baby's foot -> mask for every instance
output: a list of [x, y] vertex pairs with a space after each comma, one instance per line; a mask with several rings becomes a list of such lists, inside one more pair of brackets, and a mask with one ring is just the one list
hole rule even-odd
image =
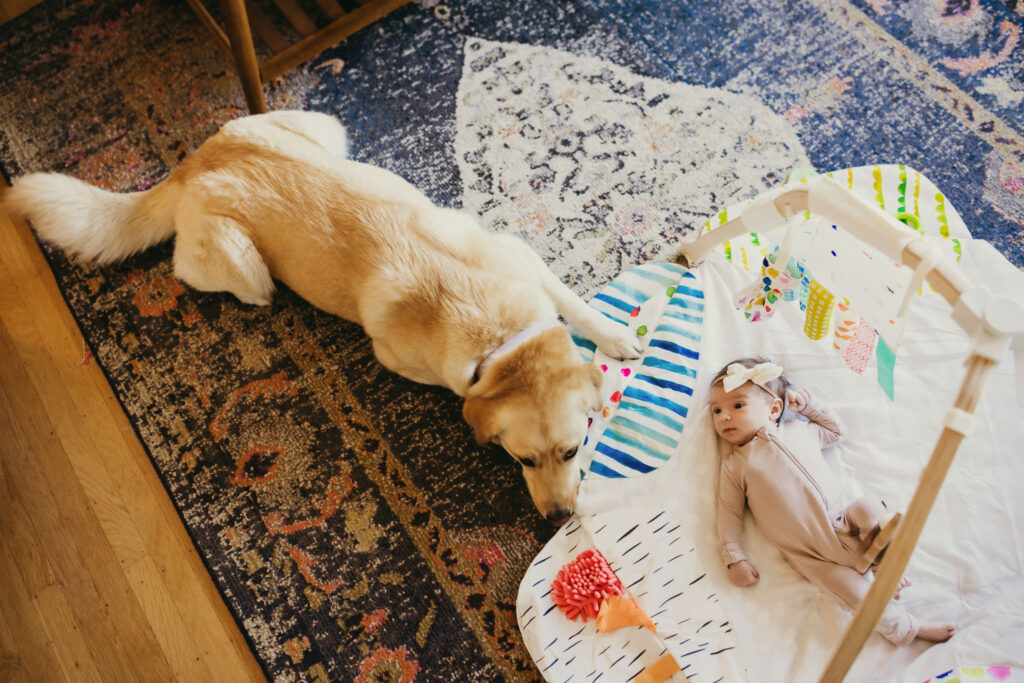
[[950, 639], [954, 634], [956, 629], [955, 624], [946, 622], [922, 622], [916, 637], [933, 642], [944, 642]]
[[902, 577], [894, 596], [894, 600], [899, 600], [902, 589], [910, 586], [912, 583], [906, 576]]

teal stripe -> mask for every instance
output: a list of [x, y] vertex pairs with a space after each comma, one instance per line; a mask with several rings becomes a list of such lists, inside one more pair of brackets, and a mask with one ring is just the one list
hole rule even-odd
[[618, 323], [628, 327], [628, 321], [618, 318], [611, 314], [604, 311], [598, 311], [603, 315], [608, 318]]
[[677, 280], [673, 278], [668, 278], [657, 273], [649, 272], [651, 271], [637, 269], [629, 272], [631, 275], [635, 275], [642, 278], [656, 282], [666, 287], [677, 285]]
[[596, 343], [590, 340], [580, 336], [574, 334], [570, 336], [577, 347], [593, 352], [596, 350]]
[[695, 341], [700, 341], [700, 335], [686, 330], [680, 327], [663, 323], [658, 326], [654, 332], [654, 336], [658, 336], [660, 333], [665, 332], [685, 337]]
[[678, 421], [671, 417], [653, 409], [647, 406], [629, 401], [624, 401], [620, 403], [620, 411], [624, 410], [636, 413], [662, 424], [676, 432], [681, 432], [683, 427], [682, 422]]
[[678, 446], [678, 441], [651, 428], [622, 416], [621, 412], [617, 412], [615, 416], [610, 420], [609, 424], [613, 425], [617, 425], [636, 432], [640, 434], [645, 438], [662, 443], [670, 448], [674, 448]]
[[599, 443], [595, 449], [595, 451], [604, 455], [621, 465], [632, 470], [642, 473], [647, 473], [654, 470], [654, 467], [640, 461], [628, 453], [612, 448], [604, 443]]
[[646, 367], [654, 367], [694, 378], [697, 376], [696, 370], [687, 366], [681, 365], [653, 356], [647, 356], [641, 364]]
[[610, 287], [616, 289], [631, 298], [640, 303], [645, 301], [651, 296], [618, 280], [612, 280], [609, 284]]
[[702, 324], [703, 320], [703, 317], [694, 316], [669, 309], [667, 309], [663, 312], [663, 316], [666, 317], [696, 324]]
[[679, 297], [673, 297], [669, 302], [669, 306], [676, 306], [682, 308], [704, 312], [704, 304], [699, 302], [691, 301], [687, 299]]
[[663, 389], [667, 389], [673, 391], [683, 394], [687, 396], [691, 396], [693, 392], [692, 388], [688, 386], [679, 383], [642, 374], [638, 374], [634, 376], [638, 380], [643, 381]]
[[662, 339], [652, 339], [649, 344], [649, 348], [655, 348], [664, 350], [678, 355], [696, 360], [699, 358], [699, 352], [693, 350], [685, 346]]
[[624, 397], [652, 404], [670, 411], [685, 419], [689, 410], [684, 406], [676, 402], [662, 396], [657, 395], [650, 392], [641, 390], [633, 386], [629, 386], [623, 393]]
[[683, 294], [699, 299], [704, 300], [704, 294], [701, 289], [692, 288], [681, 284], [676, 287], [676, 294]]
[[625, 478], [625, 475], [610, 468], [595, 460], [590, 464], [590, 471], [595, 475], [607, 478]]
[[652, 262], [646, 265], [660, 268], [668, 271], [678, 276], [688, 272], [686, 268], [680, 265], [663, 262]]
[[611, 306], [616, 309], [629, 313], [633, 311], [637, 306], [602, 292], [594, 296], [594, 300], [603, 302]]
[[655, 449], [652, 444], [644, 443], [621, 432], [608, 428], [601, 437], [602, 439], [609, 438], [621, 444], [632, 447], [637, 451], [646, 455], [665, 461], [669, 460], [671, 456], [667, 454]]

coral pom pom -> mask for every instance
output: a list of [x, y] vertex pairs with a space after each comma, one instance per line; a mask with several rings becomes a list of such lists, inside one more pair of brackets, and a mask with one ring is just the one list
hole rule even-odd
[[552, 597], [557, 606], [571, 621], [582, 615], [584, 621], [597, 617], [603, 599], [610, 596], [622, 594], [623, 588], [620, 581], [611, 569], [607, 561], [599, 551], [592, 549], [580, 553], [573, 561], [563, 565], [551, 585]]

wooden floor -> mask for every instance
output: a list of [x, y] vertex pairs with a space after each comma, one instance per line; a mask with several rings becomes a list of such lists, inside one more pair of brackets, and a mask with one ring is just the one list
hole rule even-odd
[[0, 205], [0, 680], [138, 681], [145, 680], [227, 681], [263, 679], [262, 673], [211, 580], [153, 468], [98, 366], [85, 355], [82, 337], [26, 224], [7, 219]]
[[6, 22], [31, 8], [43, 0], [0, 0], [0, 23]]

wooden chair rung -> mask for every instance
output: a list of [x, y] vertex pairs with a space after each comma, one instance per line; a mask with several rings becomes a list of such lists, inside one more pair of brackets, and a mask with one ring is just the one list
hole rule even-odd
[[295, 0], [274, 0], [274, 3], [297, 32], [303, 36], [309, 36], [317, 31], [317, 27], [300, 7]]
[[315, 0], [317, 5], [326, 16], [332, 20], [340, 18], [346, 11], [340, 6], [336, 0]]
[[233, 60], [233, 55], [230, 42], [225, 32], [209, 12], [200, 0], [185, 0], [192, 9], [203, 24], [207, 27], [220, 47], [229, 58]]
[[262, 76], [265, 82], [273, 79], [307, 60], [312, 56], [344, 39], [410, 1], [411, 0], [376, 0], [344, 15], [312, 35], [306, 37], [283, 52], [275, 55], [261, 64]]
[[[285, 51], [289, 46], [288, 42], [274, 26], [272, 22], [252, 0], [245, 0], [245, 6], [250, 24], [260, 38], [275, 54]], [[263, 77], [264, 82], [270, 79]]]

